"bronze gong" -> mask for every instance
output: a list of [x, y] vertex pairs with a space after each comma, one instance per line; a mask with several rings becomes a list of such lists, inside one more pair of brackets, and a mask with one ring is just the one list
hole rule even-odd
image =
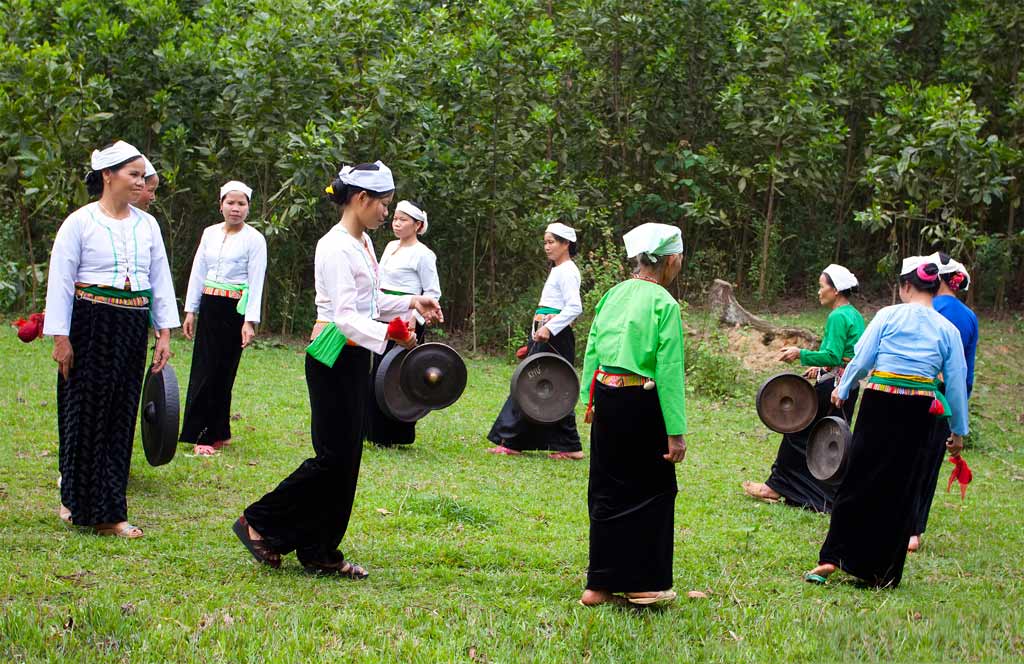
[[798, 375], [789, 373], [781, 373], [767, 380], [758, 391], [756, 399], [756, 407], [759, 417], [767, 427], [779, 433], [794, 433], [805, 429], [814, 421], [818, 407], [818, 401], [815, 389], [810, 382]]
[[378, 366], [374, 379], [374, 395], [381, 411], [394, 419], [405, 422], [414, 422], [422, 418], [429, 412], [430, 408], [412, 401], [402, 388], [400, 377], [402, 363], [408, 351], [400, 346], [395, 346], [383, 356]]
[[179, 432], [179, 390], [175, 372], [169, 363], [159, 373], [153, 373], [147, 368], [142, 394], [140, 413], [141, 437], [147, 461], [153, 467], [166, 464], [172, 460], [176, 451]]
[[827, 416], [820, 419], [811, 430], [806, 449], [807, 468], [815, 478], [828, 484], [839, 484], [845, 475], [849, 457], [852, 435], [849, 425], [843, 418], [835, 416]]
[[465, 363], [461, 357], [453, 348], [441, 343], [432, 342], [419, 345], [408, 351], [401, 362], [400, 375], [400, 384], [403, 392], [410, 401], [433, 410], [443, 409], [455, 403], [464, 392], [467, 381], [467, 371]]
[[525, 417], [536, 423], [545, 424], [556, 422], [572, 413], [579, 398], [580, 384], [573, 365], [556, 353], [537, 353], [526, 358], [520, 363], [514, 372], [511, 380], [510, 393], [513, 400]]

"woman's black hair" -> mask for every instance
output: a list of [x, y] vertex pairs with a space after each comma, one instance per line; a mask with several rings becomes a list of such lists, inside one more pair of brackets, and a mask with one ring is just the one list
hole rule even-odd
[[[106, 170], [117, 172], [127, 164], [141, 158], [141, 155], [124, 160], [115, 165], [98, 170], [92, 170], [86, 175], [85, 180], [87, 192], [90, 196], [95, 197], [101, 196], [103, 192], [104, 184], [102, 176], [102, 171]], [[111, 143], [101, 148], [101, 150], [106, 150], [115, 144]]]
[[569, 255], [571, 258], [574, 257], [578, 254], [578, 250], [577, 243], [556, 235], [552, 234], [552, 235], [556, 241], [562, 244], [568, 244], [569, 248]]
[[[960, 289], [966, 279], [958, 270], [944, 274], [939, 274], [942, 281], [953, 290], [955, 291]], [[946, 265], [951, 261], [951, 257], [947, 254], [943, 252], [938, 252], [940, 265]]]
[[940, 280], [939, 278], [939, 269], [934, 263], [925, 263], [918, 269], [924, 272], [927, 276], [935, 278], [927, 281], [921, 278], [916, 270], [904, 275], [900, 275], [899, 280], [900, 285], [909, 284], [915, 289], [925, 293], [934, 294], [938, 292]]
[[[344, 207], [356, 195], [361, 192], [366, 192], [371, 198], [380, 199], [387, 197], [393, 193], [394, 189], [382, 192], [378, 192], [344, 183], [337, 176], [332, 183], [330, 188], [333, 193], [328, 193], [329, 200], [340, 207]], [[378, 171], [379, 167], [373, 163], [362, 163], [353, 167], [352, 170], [363, 171]]]
[[825, 278], [829, 286], [837, 290], [838, 294], [848, 299], [850, 298], [852, 294], [859, 292], [859, 286], [854, 286], [850, 288], [840, 291], [836, 288], [834, 283], [832, 279], [828, 273], [824, 272], [822, 274]]

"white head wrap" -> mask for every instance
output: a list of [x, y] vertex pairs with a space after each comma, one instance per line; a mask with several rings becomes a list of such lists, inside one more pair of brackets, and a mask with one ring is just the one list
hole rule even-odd
[[968, 290], [970, 283], [970, 276], [964, 265], [950, 257], [946, 263], [942, 262], [939, 252], [936, 252], [927, 257], [929, 261], [933, 262], [938, 266], [940, 276], [955, 273], [959, 273], [963, 274], [964, 279], [957, 289], [963, 291]]
[[143, 155], [143, 158], [145, 166], [144, 178], [148, 179], [148, 178], [157, 174], [155, 167], [147, 157]]
[[119, 140], [103, 150], [94, 150], [91, 155], [90, 168], [94, 171], [99, 171], [142, 156], [141, 152], [136, 148], [126, 142]]
[[245, 184], [239, 181], [229, 181], [220, 188], [220, 200], [222, 201], [227, 194], [231, 192], [239, 192], [244, 194], [249, 201], [251, 201], [252, 195], [252, 189]]
[[428, 220], [427, 213], [414, 205], [414, 204], [406, 200], [401, 200], [396, 207], [396, 212], [401, 212], [407, 215], [416, 221], [421, 222], [421, 226], [417, 233], [420, 235], [426, 234], [428, 227]]
[[660, 256], [678, 254], [683, 252], [683, 243], [680, 228], [671, 225], [656, 223], [645, 223], [630, 231], [623, 236], [628, 258], [633, 258], [641, 254], [647, 254], [652, 260], [656, 261], [655, 256]]
[[338, 178], [344, 183], [377, 193], [393, 191], [395, 186], [391, 170], [379, 160], [374, 162], [379, 170], [354, 170], [352, 166], [343, 166], [338, 174]]
[[858, 281], [854, 274], [846, 268], [837, 264], [830, 264], [822, 272], [828, 275], [837, 291], [844, 291], [858, 286]]
[[903, 259], [900, 274], [900, 276], [905, 276], [917, 270], [921, 266], [929, 264], [935, 264], [936, 262], [929, 257], [921, 256], [911, 256]]
[[545, 233], [550, 233], [555, 236], [571, 242], [577, 242], [576, 230], [560, 222], [550, 223], [546, 228]]

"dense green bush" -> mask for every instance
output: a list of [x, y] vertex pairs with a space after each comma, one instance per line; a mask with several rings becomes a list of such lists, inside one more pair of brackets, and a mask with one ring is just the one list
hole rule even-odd
[[416, 198], [432, 215], [428, 244], [438, 253], [449, 331], [471, 337], [478, 346], [502, 347], [511, 327], [524, 329], [546, 272], [539, 239], [545, 225], [556, 218], [579, 228], [588, 306], [625, 270], [618, 236], [642, 220], [680, 224], [687, 242], [687, 267], [675, 294], [694, 301], [716, 275], [737, 282], [745, 297], [799, 292], [826, 261], [843, 260], [870, 282], [888, 282], [898, 254], [947, 247], [975, 267], [980, 303], [1001, 306], [1022, 298], [1024, 240], [1018, 222], [1024, 129], [1024, 74], [1020, 66], [1024, 5], [1008, 0], [859, 0], [565, 1], [397, 2], [393, 0], [9, 0], [0, 16], [0, 307], [22, 309], [40, 307], [48, 249], [60, 220], [86, 199], [82, 178], [90, 149], [115, 137], [135, 143], [155, 161], [163, 179], [155, 212], [163, 227], [181, 291], [201, 229], [218, 220], [216, 190], [225, 179], [243, 179], [256, 190], [251, 221], [267, 235], [271, 260], [264, 319], [274, 332], [300, 333], [312, 322], [311, 265], [315, 242], [337, 215], [320, 194], [340, 163], [383, 158], [397, 173], [400, 197]]

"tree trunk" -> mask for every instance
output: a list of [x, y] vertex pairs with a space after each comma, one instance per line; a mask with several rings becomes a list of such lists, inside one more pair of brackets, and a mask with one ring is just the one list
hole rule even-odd
[[766, 286], [766, 276], [768, 267], [767, 263], [770, 246], [770, 237], [774, 204], [775, 174], [773, 169], [769, 181], [767, 209], [763, 233], [761, 264], [759, 279], [758, 294], [759, 298], [763, 300], [765, 296]]
[[29, 264], [31, 275], [31, 293], [29, 307], [30, 310], [35, 310], [37, 306], [38, 290], [39, 285], [31, 230], [31, 226], [27, 209], [24, 204], [23, 200], [19, 197], [20, 216], [27, 243]]
[[717, 315], [719, 322], [732, 326], [746, 326], [751, 327], [767, 335], [786, 338], [796, 337], [804, 340], [811, 344], [820, 344], [820, 337], [806, 329], [786, 326], [777, 326], [752, 314], [740, 305], [735, 298], [732, 285], [722, 279], [715, 279], [708, 291], [708, 305], [710, 310]]

